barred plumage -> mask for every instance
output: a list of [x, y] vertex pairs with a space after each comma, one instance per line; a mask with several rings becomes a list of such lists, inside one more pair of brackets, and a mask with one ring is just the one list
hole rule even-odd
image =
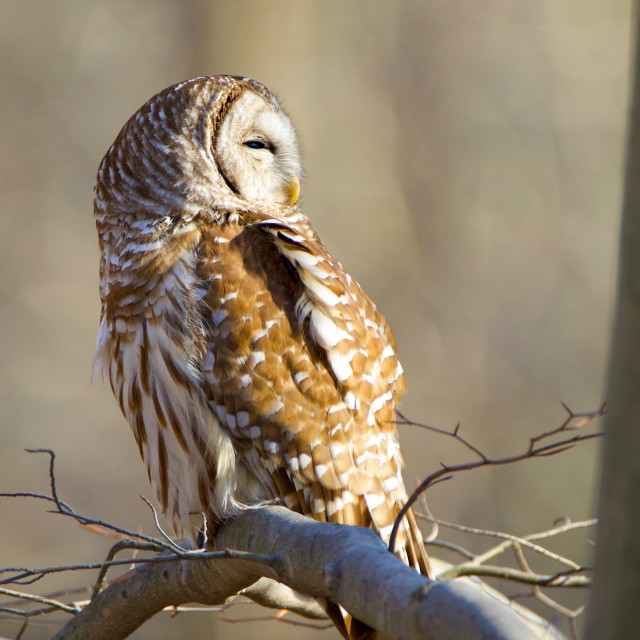
[[[152, 98], [128, 121], [101, 162], [96, 184], [95, 213], [100, 242], [102, 315], [93, 367], [109, 382], [136, 439], [164, 512], [169, 516], [178, 535], [194, 536], [202, 511], [214, 525], [260, 502], [281, 499], [290, 508], [320, 520], [373, 527], [385, 541], [406, 495], [400, 471], [403, 463], [394, 421], [395, 408], [407, 388], [392, 333], [380, 312], [321, 242], [296, 204], [302, 172], [294, 129], [269, 90], [246, 77], [220, 76], [200, 78], [171, 87]], [[397, 551], [405, 561], [428, 574], [428, 561], [414, 517], [401, 529]]]

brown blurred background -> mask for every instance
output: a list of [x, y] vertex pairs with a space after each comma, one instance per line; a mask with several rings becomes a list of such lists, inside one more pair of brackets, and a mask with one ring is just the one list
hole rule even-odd
[[[92, 184], [99, 161], [127, 118], [152, 94], [170, 84], [199, 74], [232, 73], [255, 77], [279, 94], [301, 136], [306, 168], [302, 205], [327, 245], [384, 311], [395, 333], [411, 389], [402, 408], [409, 417], [448, 429], [461, 422], [465, 435], [489, 455], [522, 451], [530, 436], [558, 425], [564, 417], [561, 399], [577, 410], [593, 410], [601, 403], [614, 287], [627, 87], [630, 2], [495, 0], [302, 1], [220, 0], [2, 0], [0, 16], [0, 491], [48, 490], [47, 459], [22, 452], [27, 447], [50, 447], [56, 451], [60, 495], [81, 512], [152, 534], [152, 521], [137, 494], [152, 495], [133, 438], [107, 388], [89, 381], [98, 318], [97, 243], [92, 214]], [[598, 445], [589, 444], [558, 458], [468, 474], [429, 490], [432, 512], [442, 519], [519, 534], [545, 529], [559, 516], [581, 519], [593, 514]], [[40, 566], [102, 559], [109, 543], [46, 511], [39, 502], [1, 500], [0, 505], [0, 566]], [[271, 622], [230, 625], [207, 613], [158, 617], [133, 635], [138, 640], [180, 638], [308, 638], [335, 637]], [[408, 462], [407, 483], [436, 469], [441, 460], [454, 464], [470, 459], [466, 451], [444, 439], [406, 426], [400, 431]], [[559, 543], [558, 549], [588, 563], [587, 535]], [[41, 590], [88, 582], [94, 574], [45, 583]], [[32, 624], [24, 638], [49, 638], [54, 627]], [[14, 637], [19, 627], [0, 617], [0, 636]]]

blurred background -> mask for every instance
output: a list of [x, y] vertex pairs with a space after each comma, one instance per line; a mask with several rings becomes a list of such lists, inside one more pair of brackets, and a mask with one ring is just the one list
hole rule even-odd
[[[130, 114], [163, 87], [197, 75], [228, 73], [252, 76], [277, 92], [298, 129], [306, 168], [302, 205], [327, 245], [385, 313], [396, 336], [410, 389], [402, 408], [409, 418], [450, 430], [460, 421], [464, 435], [490, 456], [522, 452], [531, 436], [559, 425], [565, 417], [560, 400], [579, 412], [596, 409], [602, 401], [615, 278], [629, 59], [630, 1], [427, 0], [285, 1], [235, 0], [2, 0], [0, 14], [0, 491], [48, 491], [47, 459], [23, 452], [26, 447], [55, 449], [59, 495], [82, 513], [153, 534], [153, 524], [138, 494], [153, 496], [132, 436], [107, 387], [89, 380], [99, 314], [97, 241], [92, 215], [92, 187], [98, 163]], [[430, 508], [441, 519], [520, 534], [546, 529], [561, 515], [576, 520], [593, 515], [599, 444], [590, 443], [559, 457], [461, 475], [428, 491]], [[110, 543], [47, 511], [43, 502], [0, 500], [0, 566], [34, 566], [102, 560]], [[337, 636], [273, 622], [230, 625], [209, 612], [177, 616], [159, 615], [132, 636], [138, 640], [180, 638], [316, 638]], [[471, 459], [461, 446], [417, 428], [399, 427], [408, 464], [405, 479], [410, 486], [445, 462], [455, 464]], [[589, 534], [561, 541], [557, 548], [579, 562], [590, 563]], [[94, 574], [49, 581], [40, 591], [93, 581]], [[33, 621], [23, 638], [49, 638], [56, 627]], [[0, 617], [0, 636], [15, 637], [20, 626]], [[260, 610], [246, 609], [238, 615], [260, 615]]]

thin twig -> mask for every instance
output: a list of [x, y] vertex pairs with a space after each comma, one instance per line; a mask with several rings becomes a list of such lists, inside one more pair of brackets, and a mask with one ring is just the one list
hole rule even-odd
[[[157, 544], [164, 550], [187, 554], [192, 553], [190, 550], [183, 550], [177, 551], [175, 543], [170, 544], [149, 536], [120, 527], [104, 521], [84, 516], [78, 513], [65, 503], [58, 499], [55, 475], [55, 452], [49, 449], [25, 449], [30, 453], [44, 453], [48, 454], [50, 458], [49, 469], [50, 483], [52, 495], [48, 496], [41, 494], [35, 494], [28, 492], [4, 493], [0, 494], [0, 497], [33, 497], [54, 502], [57, 508], [53, 513], [73, 518], [83, 527], [94, 526], [102, 527], [115, 532], [125, 537], [144, 541], [153, 544]], [[0, 584], [4, 584], [1, 580]]]
[[66, 612], [74, 614], [78, 612], [77, 607], [66, 605], [58, 601], [43, 597], [3, 588], [0, 588], [0, 594], [23, 600], [31, 601], [49, 605]]
[[475, 558], [474, 554], [466, 549], [460, 546], [446, 541], [438, 540], [430, 540], [425, 542], [430, 546], [435, 546], [453, 551], [461, 555], [467, 559], [472, 560]]
[[255, 604], [250, 598], [237, 597], [221, 605], [199, 606], [188, 605], [190, 606], [182, 605], [172, 606], [163, 608], [163, 612], [171, 613], [173, 618], [180, 613], [203, 612], [220, 612], [225, 611], [233, 607], [250, 605]]
[[458, 434], [462, 423], [458, 423], [452, 432], [448, 431], [444, 429], [413, 421], [406, 417], [400, 410], [396, 409], [396, 412], [400, 419], [395, 421], [397, 425], [405, 425], [419, 427], [444, 436], [453, 437], [467, 448], [474, 453], [483, 461], [487, 460], [486, 456], [477, 448], [461, 436]]
[[246, 560], [263, 563], [274, 567], [278, 562], [277, 558], [254, 553], [231, 550], [223, 550], [221, 551], [201, 551], [197, 553], [164, 555], [147, 558], [141, 558], [121, 560], [114, 560], [102, 562], [60, 566], [35, 569], [19, 568], [14, 567], [0, 569], [0, 573], [17, 573], [17, 576], [0, 580], [0, 584], [32, 584], [46, 575], [67, 571], [98, 570], [106, 567], [180, 561], [186, 558], [203, 559], [219, 559], [223, 558], [230, 559]]
[[169, 546], [171, 550], [179, 554], [183, 554], [185, 550], [174, 542], [164, 531], [160, 525], [158, 516], [157, 512], [155, 508], [152, 504], [144, 495], [140, 494], [140, 498], [147, 504], [152, 512], [156, 528], [159, 532], [165, 541]]
[[[44, 597], [51, 599], [59, 600], [62, 597], [67, 596], [71, 596], [88, 593], [91, 589], [87, 586], [73, 589], [60, 590], [56, 592], [45, 594]], [[10, 600], [4, 603], [5, 606], [19, 606], [25, 603], [22, 599], [18, 599], [14, 601]]]
[[[26, 497], [40, 499], [52, 502], [56, 501], [50, 496], [42, 494], [30, 492], [4, 492], [0, 494], [0, 498], [5, 498], [3, 497], [11, 498]], [[59, 501], [59, 504], [63, 506], [66, 510], [72, 511], [68, 505], [63, 501]]]
[[62, 506], [58, 498], [57, 493], [54, 469], [55, 459], [55, 452], [50, 449], [25, 449], [26, 452], [31, 453], [45, 453], [49, 455], [49, 473], [50, 479], [51, 495], [59, 511], [62, 512]]
[[[99, 574], [93, 589], [91, 601], [97, 596], [103, 588], [110, 565], [106, 564], [114, 559], [117, 554], [121, 551], [130, 549], [157, 552], [161, 551], [162, 547], [154, 544], [138, 541], [127, 540], [118, 542], [112, 546], [107, 555], [105, 562], [100, 570]], [[136, 562], [130, 558], [129, 562]]]
[[502, 566], [488, 565], [478, 565], [474, 563], [463, 563], [447, 570], [439, 575], [439, 579], [451, 579], [466, 576], [478, 576], [499, 578], [522, 583], [547, 587], [591, 587], [592, 581], [588, 576], [576, 575], [576, 571], [559, 572], [549, 575], [537, 574]]
[[26, 631], [29, 622], [29, 618], [25, 618], [25, 619], [22, 625], [15, 638], [15, 640], [20, 640], [23, 636]]
[[[606, 409], [606, 402], [596, 412], [582, 413], [574, 413], [564, 403], [563, 406], [569, 415], [559, 427], [543, 434], [531, 438], [528, 449], [523, 453], [510, 457], [490, 459], [459, 435], [459, 424], [452, 433], [430, 427], [426, 427], [432, 430], [455, 439], [481, 457], [479, 461], [450, 466], [441, 463], [441, 468], [424, 479], [409, 497], [396, 518], [390, 537], [388, 547], [390, 551], [394, 552], [397, 535], [400, 524], [407, 513], [425, 490], [436, 482], [441, 480], [443, 476], [487, 466], [496, 466], [515, 463], [523, 460], [554, 455], [564, 452], [579, 443], [601, 436], [601, 433], [579, 435], [564, 439], [558, 442], [546, 445], [538, 445], [542, 440], [560, 434], [580, 428], [592, 420], [603, 415]], [[404, 418], [406, 424], [415, 424], [408, 421]], [[571, 423], [576, 420], [576, 424]]]
[[526, 535], [521, 537], [506, 533], [476, 528], [440, 520], [417, 512], [416, 517], [432, 522], [444, 527], [476, 535], [499, 538], [505, 541], [483, 553], [474, 556], [474, 562], [480, 564], [504, 552], [515, 544], [519, 544], [560, 563], [568, 566], [576, 570], [580, 569], [580, 565], [564, 557], [554, 553], [539, 545], [535, 544], [531, 541], [550, 537], [576, 529], [594, 526], [598, 521], [594, 519], [572, 523], [564, 523], [560, 526], [541, 532]]

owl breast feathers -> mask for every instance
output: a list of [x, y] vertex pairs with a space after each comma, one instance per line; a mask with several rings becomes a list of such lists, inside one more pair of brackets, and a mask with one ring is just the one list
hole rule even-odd
[[[401, 475], [403, 461], [394, 420], [395, 409], [406, 387], [392, 334], [382, 314], [326, 248], [296, 204], [302, 173], [295, 131], [273, 95], [263, 86], [247, 78], [217, 76], [200, 78], [170, 87], [149, 100], [125, 125], [101, 162], [96, 184], [94, 208], [101, 250], [100, 281], [102, 312], [93, 368], [108, 382], [134, 434], [160, 503], [179, 535], [194, 536], [203, 512], [213, 525], [257, 504], [278, 500], [294, 510], [318, 520], [372, 527], [386, 542], [406, 494]], [[412, 513], [399, 531], [398, 554], [406, 562], [427, 574], [428, 560]]]

